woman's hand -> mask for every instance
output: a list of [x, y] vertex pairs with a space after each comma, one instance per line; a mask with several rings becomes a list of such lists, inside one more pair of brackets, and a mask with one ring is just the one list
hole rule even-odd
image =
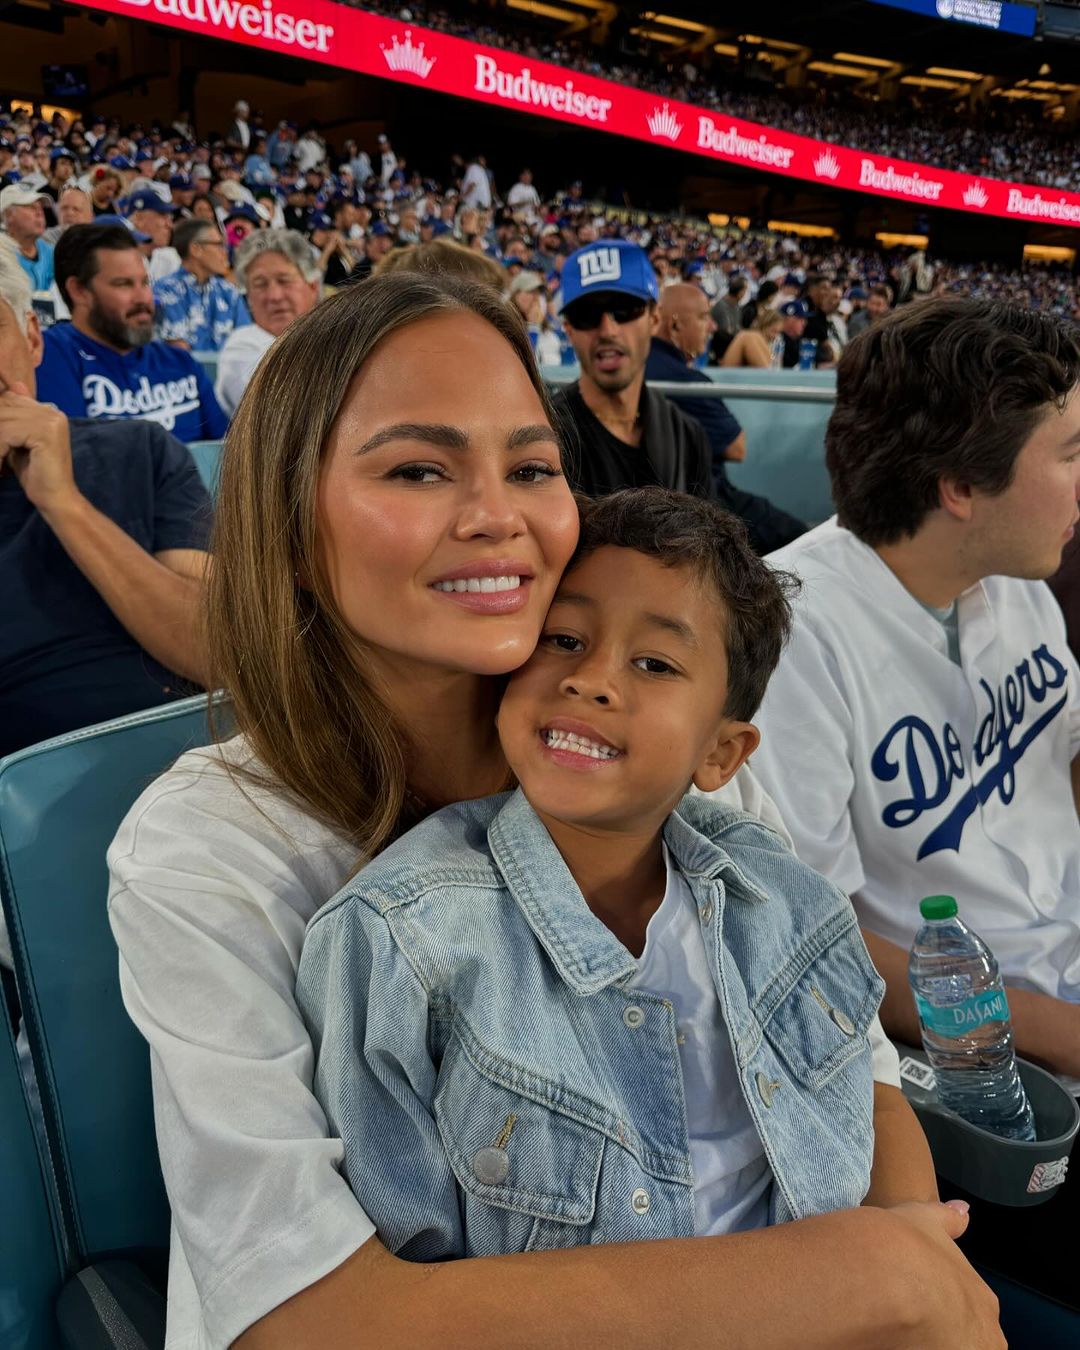
[[893, 1260], [907, 1290], [911, 1323], [904, 1328], [900, 1338], [889, 1344], [897, 1350], [1005, 1350], [1006, 1342], [998, 1324], [998, 1300], [956, 1247], [956, 1240], [966, 1231], [969, 1221], [965, 1202], [953, 1201], [945, 1204], [910, 1201], [879, 1212], [895, 1228], [895, 1245], [890, 1252], [874, 1253]]

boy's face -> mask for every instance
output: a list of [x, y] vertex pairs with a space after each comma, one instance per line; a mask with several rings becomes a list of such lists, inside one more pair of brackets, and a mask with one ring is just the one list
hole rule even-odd
[[727, 669], [722, 606], [707, 584], [686, 566], [669, 566], [628, 548], [602, 547], [565, 575], [554, 599], [534, 655], [510, 680], [497, 721], [506, 758], [537, 813], [576, 826], [628, 832], [657, 829], [693, 782], [707, 792], [724, 784], [757, 745], [758, 732], [749, 724], [726, 717]]

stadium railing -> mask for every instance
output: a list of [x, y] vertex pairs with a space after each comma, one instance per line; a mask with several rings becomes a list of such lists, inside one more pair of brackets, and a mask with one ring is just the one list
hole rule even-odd
[[[185, 749], [208, 741], [205, 695], [77, 731], [20, 751], [0, 761], [0, 898], [12, 945], [17, 989], [39, 1092], [59, 1237], [69, 1281], [59, 1304], [66, 1347], [159, 1346], [164, 1338], [164, 1291], [169, 1233], [169, 1210], [157, 1158], [147, 1046], [127, 1016], [120, 994], [117, 952], [108, 923], [106, 851], [122, 819], [140, 792]], [[102, 1339], [122, 1315], [142, 1340]], [[83, 1334], [92, 1322], [96, 1339]]]

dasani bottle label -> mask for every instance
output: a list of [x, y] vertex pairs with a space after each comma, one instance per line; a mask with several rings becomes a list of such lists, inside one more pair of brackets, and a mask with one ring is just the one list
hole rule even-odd
[[949, 1005], [936, 1005], [927, 1000], [923, 995], [916, 993], [915, 998], [920, 1018], [927, 1029], [940, 1036], [951, 1038], [960, 1036], [988, 1022], [1008, 1022], [1010, 1017], [1006, 994], [1001, 989], [985, 991]]

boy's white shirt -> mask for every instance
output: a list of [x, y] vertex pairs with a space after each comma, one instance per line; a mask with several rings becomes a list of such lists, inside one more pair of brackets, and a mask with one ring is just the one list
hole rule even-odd
[[[150, 1043], [158, 1141], [174, 1216], [170, 1261], [167, 1350], [223, 1350], [252, 1323], [341, 1264], [375, 1231], [339, 1172], [344, 1154], [339, 1141], [328, 1138], [325, 1118], [311, 1091], [314, 1052], [292, 994], [307, 921], [358, 868], [350, 845], [282, 798], [259, 790], [238, 791], [221, 762], [242, 763], [250, 753], [240, 736], [223, 746], [190, 751], [142, 794], [124, 821], [110, 851], [110, 918], [119, 947], [121, 984], [128, 1011]], [[752, 813], [789, 840], [775, 806], [746, 766], [714, 797]], [[897, 1058], [876, 1020], [871, 1030], [875, 1078], [898, 1087]]]

